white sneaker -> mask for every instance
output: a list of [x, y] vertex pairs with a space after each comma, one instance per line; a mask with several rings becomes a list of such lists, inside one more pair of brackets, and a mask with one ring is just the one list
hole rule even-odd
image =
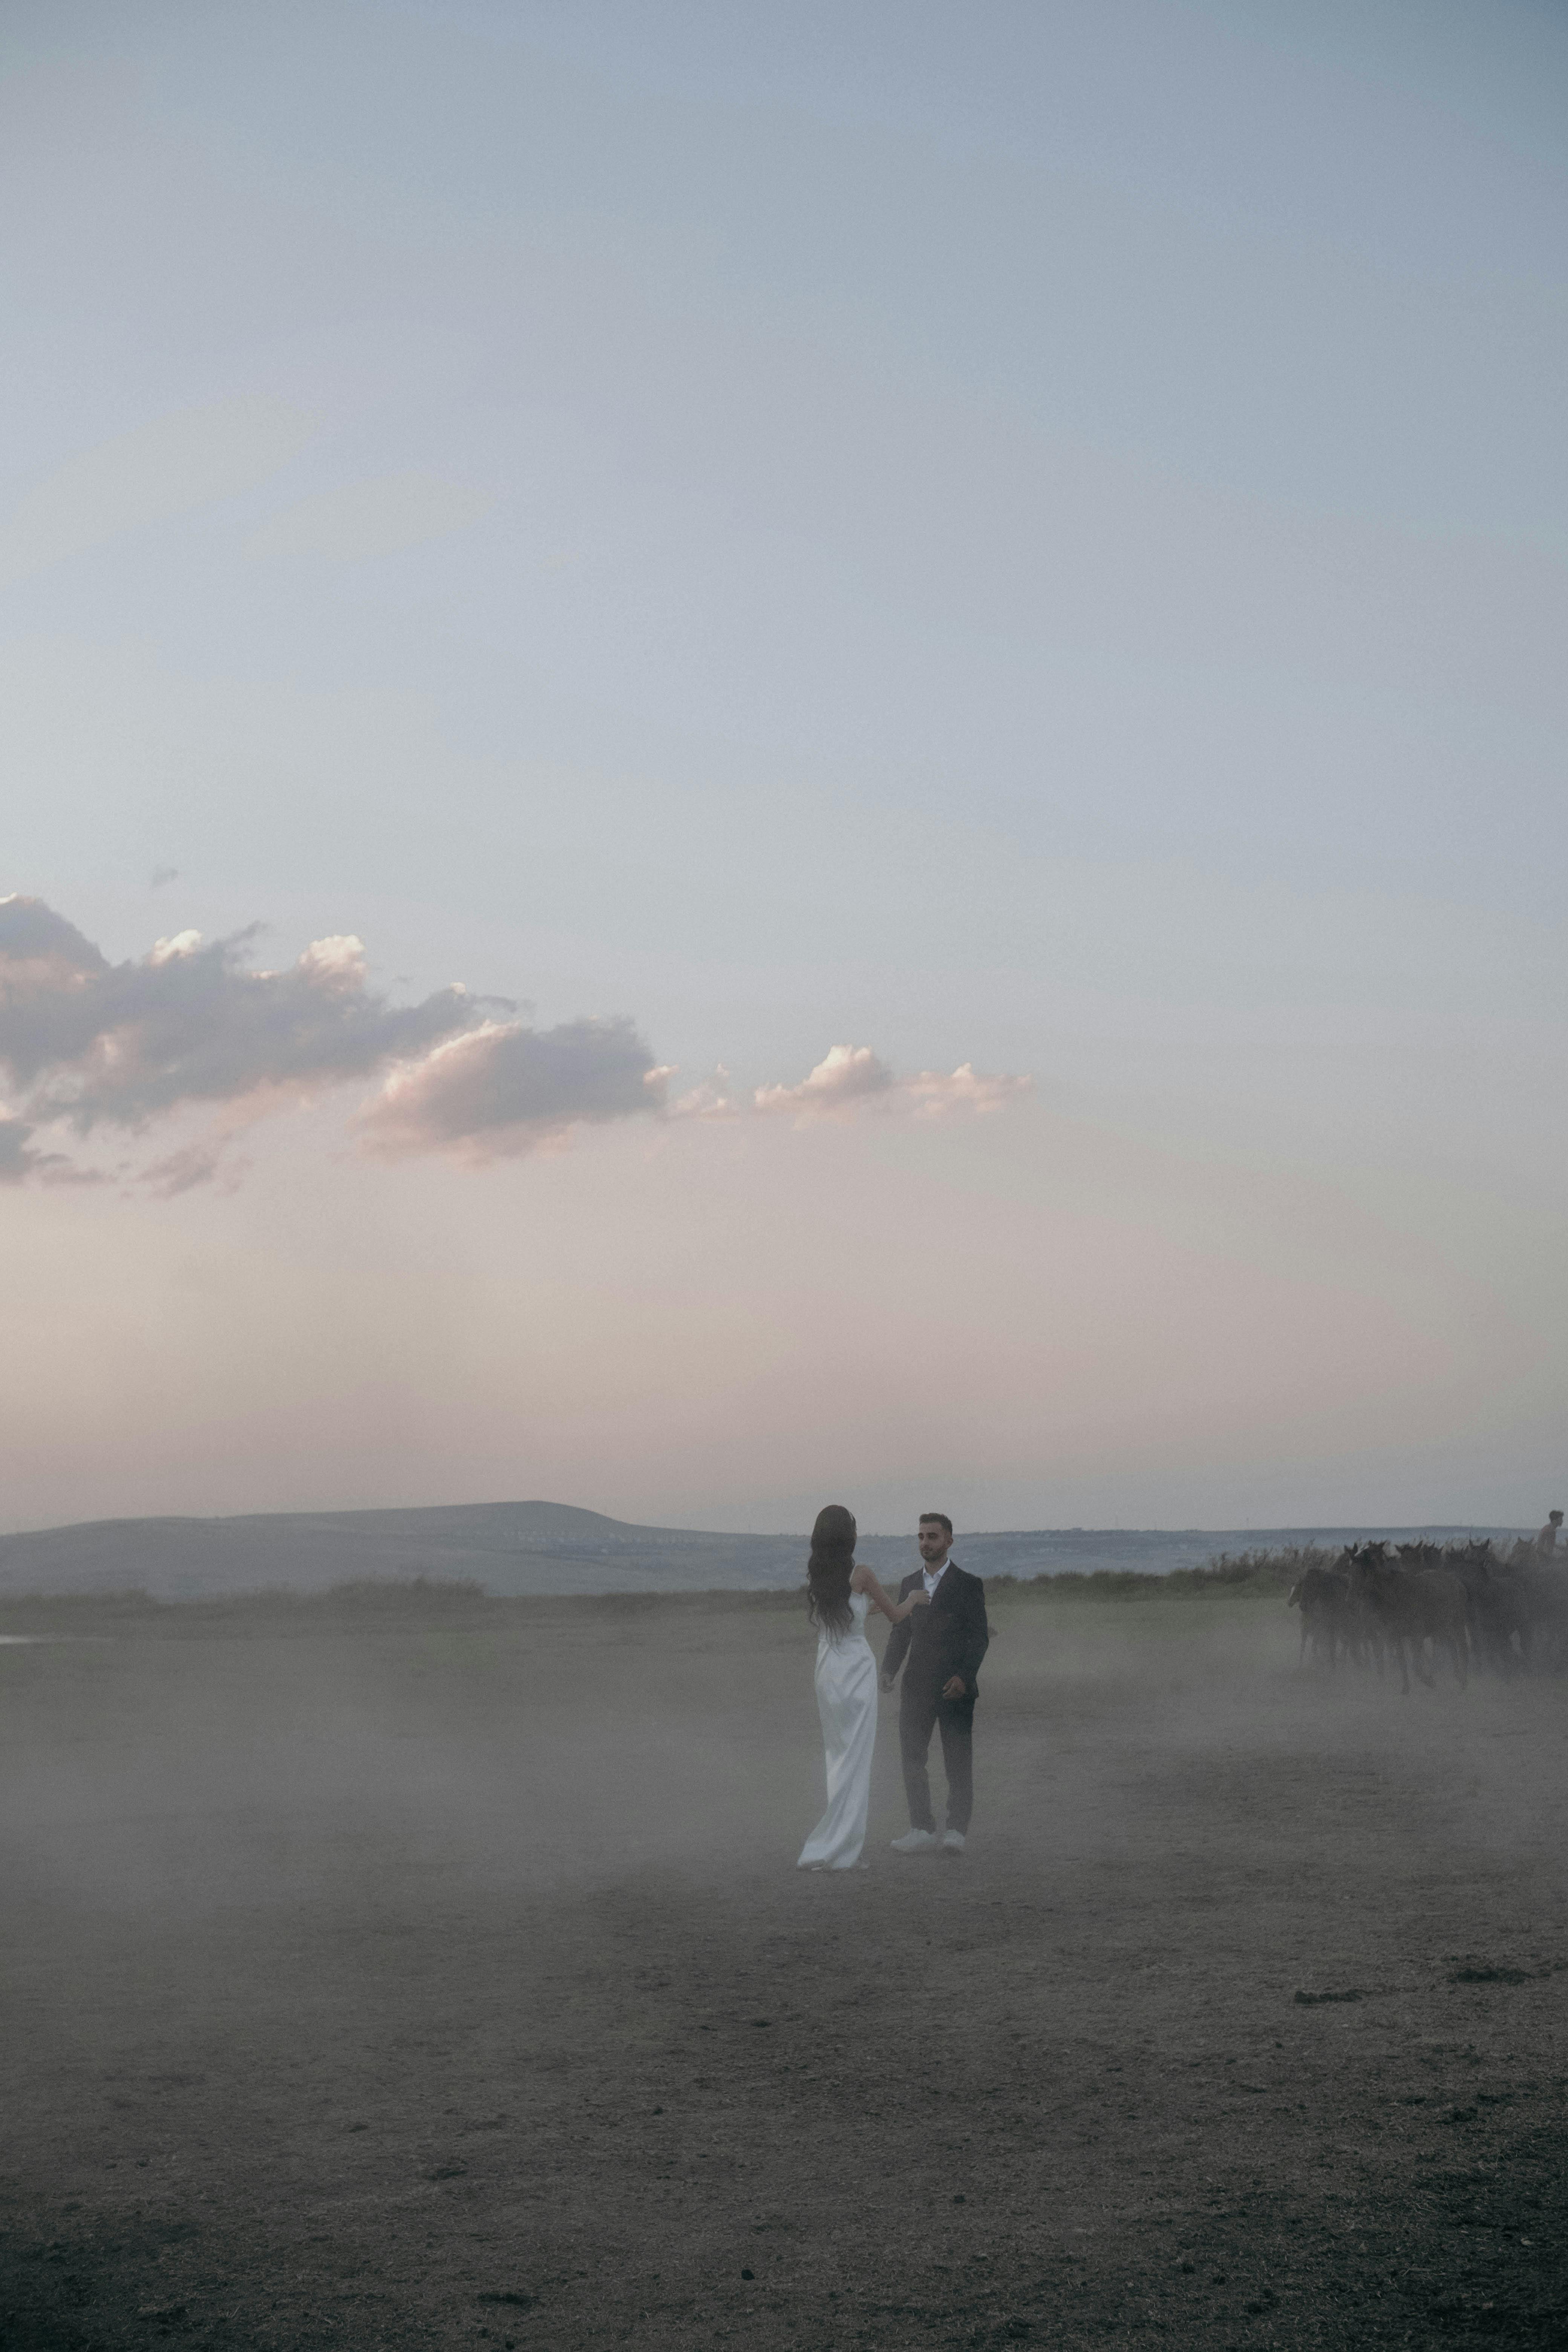
[[909, 1832], [890, 1842], [892, 1850], [906, 1854], [912, 1854], [931, 1851], [938, 1845], [936, 1832], [912, 1828]]
[[947, 1829], [941, 1841], [942, 1852], [952, 1856], [961, 1855], [965, 1849], [965, 1834], [953, 1829]]

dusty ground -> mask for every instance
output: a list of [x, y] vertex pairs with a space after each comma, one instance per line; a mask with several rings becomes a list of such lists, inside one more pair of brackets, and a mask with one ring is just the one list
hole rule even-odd
[[5, 2351], [174, 2343], [223, 2347], [851, 2347], [1568, 2345], [1563, 2101], [1568, 1981], [1563, 1829], [1568, 1684], [1546, 1679], [1397, 1695], [1295, 1671], [1291, 1622], [1270, 1603], [1068, 1604], [1002, 1601], [978, 1718], [976, 1833], [963, 1863], [900, 1862], [895, 1727], [884, 1722], [868, 1873], [797, 1875], [793, 1855], [821, 1804], [807, 1637], [795, 1614], [756, 1607], [514, 1603], [163, 1612], [146, 1619], [8, 1609], [3, 1630], [69, 1626], [74, 1639], [0, 1652], [5, 2070], [0, 2303]]

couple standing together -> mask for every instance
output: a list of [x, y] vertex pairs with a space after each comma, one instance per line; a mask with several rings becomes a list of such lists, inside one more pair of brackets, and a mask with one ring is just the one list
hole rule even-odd
[[952, 1522], [943, 1513], [921, 1514], [918, 1538], [921, 1567], [902, 1580], [898, 1602], [891, 1601], [869, 1569], [854, 1561], [858, 1523], [847, 1508], [830, 1505], [816, 1519], [807, 1570], [807, 1611], [819, 1633], [815, 1682], [826, 1750], [827, 1808], [801, 1851], [799, 1868], [843, 1871], [859, 1866], [867, 1823], [878, 1710], [879, 1669], [865, 1630], [872, 1607], [893, 1624], [879, 1678], [889, 1691], [904, 1669], [900, 1717], [900, 1752], [911, 1828], [891, 1844], [906, 1855], [939, 1849], [926, 1764], [932, 1731], [939, 1728], [947, 1782], [946, 1826], [939, 1850], [955, 1857], [963, 1853], [972, 1809], [972, 1738], [977, 1673], [989, 1642], [983, 1583], [951, 1560]]

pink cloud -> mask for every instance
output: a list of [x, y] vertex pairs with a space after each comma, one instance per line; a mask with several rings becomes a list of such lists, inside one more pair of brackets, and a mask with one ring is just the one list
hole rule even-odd
[[835, 1045], [796, 1086], [775, 1084], [755, 1089], [752, 1107], [760, 1113], [794, 1113], [798, 1118], [851, 1115], [867, 1108], [906, 1112], [923, 1118], [938, 1118], [953, 1113], [991, 1111], [1031, 1089], [1032, 1081], [1023, 1075], [978, 1073], [966, 1062], [950, 1074], [926, 1071], [901, 1080], [869, 1046]]
[[445, 1042], [424, 1057], [394, 1068], [375, 1100], [361, 1115], [357, 1124], [366, 1148], [382, 1157], [398, 1158], [435, 1150], [453, 1150], [470, 1161], [517, 1156], [559, 1138], [581, 1123], [602, 1123], [661, 1108], [667, 1071], [656, 1066], [634, 1025], [627, 1020], [579, 1020], [545, 1032], [517, 1023], [487, 1022], [466, 1034]]

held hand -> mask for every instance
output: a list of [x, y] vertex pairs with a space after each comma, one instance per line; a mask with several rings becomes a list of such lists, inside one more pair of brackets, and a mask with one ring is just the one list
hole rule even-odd
[[922, 1587], [909, 1596], [909, 1603], [911, 1608], [930, 1605], [931, 1596]]
[[965, 1685], [962, 1676], [954, 1675], [949, 1677], [942, 1689], [942, 1696], [950, 1700], [959, 1698], [965, 1695]]

